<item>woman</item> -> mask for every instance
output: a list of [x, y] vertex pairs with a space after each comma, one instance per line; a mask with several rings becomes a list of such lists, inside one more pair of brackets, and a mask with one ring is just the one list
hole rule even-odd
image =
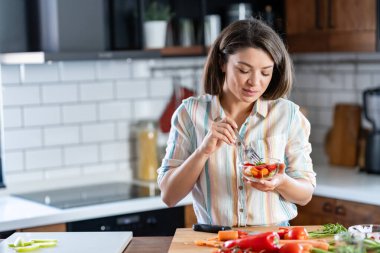
[[[252, 18], [235, 22], [224, 29], [211, 47], [204, 69], [203, 85], [206, 94], [197, 98], [193, 97], [183, 101], [172, 117], [172, 124], [165, 157], [159, 170], [158, 182], [163, 200], [168, 206], [174, 206], [192, 190], [194, 210], [199, 223], [235, 226], [260, 225], [287, 225], [289, 220], [297, 216], [297, 209], [295, 204], [304, 205], [310, 201], [316, 183], [310, 156], [311, 146], [308, 140], [310, 133], [310, 124], [300, 111], [298, 106], [284, 98], [291, 87], [293, 71], [290, 58], [281, 39], [272, 29], [261, 21]], [[236, 131], [244, 140], [246, 145], [251, 145], [260, 156], [280, 159], [286, 166], [271, 180], [262, 180], [258, 182], [247, 182], [242, 179], [242, 175], [238, 168], [240, 161], [236, 144]]]

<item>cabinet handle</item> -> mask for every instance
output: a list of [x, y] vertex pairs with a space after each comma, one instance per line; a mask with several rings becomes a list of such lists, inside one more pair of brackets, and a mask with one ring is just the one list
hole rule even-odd
[[332, 204], [328, 202], [325, 202], [323, 205], [322, 209], [324, 212], [331, 213], [333, 210]]
[[336, 215], [346, 216], [346, 208], [344, 206], [340, 205], [336, 207], [335, 212]]
[[317, 29], [322, 29], [323, 27], [322, 25], [320, 15], [321, 17], [321, 0], [315, 0], [316, 9], [315, 14], [315, 24]]
[[333, 0], [328, 0], [328, 7], [327, 5], [328, 11], [328, 27], [331, 28], [335, 28], [335, 26], [333, 20], [333, 16], [332, 12], [333, 6]]

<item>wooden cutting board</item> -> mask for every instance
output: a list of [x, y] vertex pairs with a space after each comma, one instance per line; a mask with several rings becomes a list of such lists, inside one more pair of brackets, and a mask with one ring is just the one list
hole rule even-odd
[[[211, 253], [214, 249], [210, 247], [200, 246], [196, 246], [194, 243], [195, 240], [207, 240], [208, 238], [215, 237], [217, 234], [193, 231], [191, 228], [181, 228], [177, 229], [173, 238], [168, 253], [195, 253], [193, 252], [201, 253]], [[240, 230], [250, 232], [258, 232], [277, 231], [279, 227], [245, 227], [243, 228], [237, 228]], [[306, 226], [308, 231], [312, 231], [321, 227], [319, 226]]]

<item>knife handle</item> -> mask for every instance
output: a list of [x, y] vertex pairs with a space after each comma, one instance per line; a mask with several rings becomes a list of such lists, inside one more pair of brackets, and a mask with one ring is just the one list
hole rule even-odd
[[231, 227], [227, 226], [212, 225], [208, 224], [193, 224], [193, 230], [196, 231], [212, 233], [218, 233], [218, 231], [231, 230]]

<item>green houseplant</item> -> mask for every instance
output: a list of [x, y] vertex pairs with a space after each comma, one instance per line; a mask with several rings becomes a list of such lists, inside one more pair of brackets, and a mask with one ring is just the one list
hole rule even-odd
[[144, 48], [161, 48], [165, 46], [166, 33], [167, 29], [168, 20], [171, 18], [172, 14], [168, 5], [163, 4], [156, 1], [151, 1], [147, 7], [144, 14], [144, 26], [143, 24], [144, 32], [144, 41], [145, 39]]

